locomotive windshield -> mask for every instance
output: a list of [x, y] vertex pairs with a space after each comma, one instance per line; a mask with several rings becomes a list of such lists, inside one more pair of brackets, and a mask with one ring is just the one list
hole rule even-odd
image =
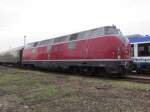
[[105, 35], [115, 34], [118, 34], [119, 33], [117, 29], [115, 28], [117, 27], [105, 27], [105, 31], [104, 29]]

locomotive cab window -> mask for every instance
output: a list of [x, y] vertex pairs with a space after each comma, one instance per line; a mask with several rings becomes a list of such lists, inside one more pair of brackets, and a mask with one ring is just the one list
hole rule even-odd
[[150, 56], [150, 43], [146, 43], [142, 44], [139, 44], [138, 47], [138, 56], [144, 57], [145, 56]]
[[114, 27], [107, 27], [103, 28], [105, 29], [105, 35], [116, 34], [118, 34], [118, 32], [116, 28]]

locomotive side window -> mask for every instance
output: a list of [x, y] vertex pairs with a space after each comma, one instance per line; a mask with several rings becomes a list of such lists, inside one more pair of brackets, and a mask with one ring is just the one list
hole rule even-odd
[[92, 30], [88, 30], [90, 31], [86, 31], [84, 35], [84, 38], [90, 38], [92, 35]]
[[63, 42], [65, 42], [67, 40], [67, 36], [65, 36], [61, 37], [55, 38], [54, 43]]
[[53, 44], [54, 39], [49, 39], [48, 42], [49, 45]]
[[78, 39], [84, 39], [85, 32], [80, 32], [78, 36]]
[[131, 44], [131, 57], [134, 57], [134, 44]]
[[38, 42], [34, 43], [33, 47], [36, 47], [38, 43], [36, 43]]
[[29, 48], [35, 47], [34, 46], [34, 44], [36, 43], [32, 43], [28, 44], [24, 47]]
[[92, 35], [91, 33], [92, 37], [94, 37], [104, 35], [104, 28], [99, 28], [91, 30], [92, 31]]
[[37, 46], [40, 46], [47, 45], [49, 41], [47, 40], [42, 41], [38, 42]]
[[37, 46], [41, 46], [51, 44], [53, 43], [53, 39], [48, 39], [50, 40], [46, 40], [38, 42]]
[[138, 56], [150, 56], [150, 43], [146, 43], [142, 44], [139, 44], [138, 47]]
[[69, 39], [69, 41], [72, 41], [77, 39], [78, 37], [78, 33], [74, 34], [72, 34]]

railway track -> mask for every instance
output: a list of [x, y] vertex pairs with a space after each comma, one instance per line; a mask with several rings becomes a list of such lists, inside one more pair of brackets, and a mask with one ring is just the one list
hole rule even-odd
[[139, 75], [137, 76], [133, 75], [129, 75], [125, 77], [127, 80], [136, 82], [145, 83], [150, 83], [150, 76], [145, 76]]

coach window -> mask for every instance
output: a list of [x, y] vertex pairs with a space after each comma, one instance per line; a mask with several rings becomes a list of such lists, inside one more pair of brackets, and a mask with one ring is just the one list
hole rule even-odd
[[138, 47], [138, 56], [150, 56], [150, 43], [146, 43], [142, 44], [139, 44]]
[[149, 57], [150, 55], [150, 44], [148, 47]]
[[134, 44], [131, 44], [131, 56], [134, 57]]

